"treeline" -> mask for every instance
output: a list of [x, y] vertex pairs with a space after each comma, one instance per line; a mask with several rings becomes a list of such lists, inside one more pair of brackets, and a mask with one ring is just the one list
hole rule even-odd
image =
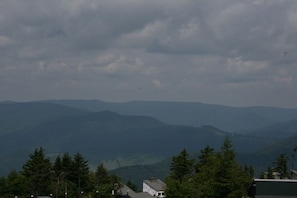
[[232, 148], [232, 144], [227, 138], [218, 152], [209, 146], [202, 150], [201, 149], [200, 155], [196, 159], [190, 156], [186, 150], [183, 150], [179, 155], [172, 158], [170, 174], [166, 179], [167, 187], [165, 193], [167, 198], [201, 198], [205, 197], [214, 198], [232, 198], [245, 197], [248, 195], [248, 191], [251, 185], [254, 172], [252, 167], [245, 166], [243, 167], [235, 161], [235, 152]]
[[[60, 197], [91, 197], [110, 198], [112, 194], [117, 197], [117, 191], [122, 185], [120, 178], [113, 174], [109, 173], [103, 164], [99, 164], [94, 171], [90, 170], [88, 163], [80, 153], [77, 153], [72, 156], [67, 153], [58, 156], [52, 161], [46, 156], [43, 148], [38, 148], [30, 155], [28, 160], [23, 166], [21, 171], [11, 171], [7, 177], [0, 177], [0, 198], [4, 198], [15, 197], [19, 198], [43, 196]], [[246, 197], [253, 181], [254, 171], [251, 166], [241, 166], [235, 159], [236, 155], [231, 142], [227, 137], [218, 152], [208, 146], [201, 150], [197, 157], [193, 157], [185, 150], [181, 151], [178, 155], [172, 157], [169, 175], [165, 179], [167, 186], [165, 193], [167, 198], [200, 198], [205, 197], [218, 198], [222, 197], [229, 198]], [[290, 178], [287, 167], [288, 159], [285, 154], [281, 154], [273, 163], [273, 167], [262, 173], [260, 178], [274, 178], [273, 173], [279, 173], [280, 178]], [[127, 184], [132, 190], [138, 191], [136, 185], [129, 180]], [[293, 154], [297, 151], [296, 147]]]
[[39, 148], [29, 155], [29, 160], [24, 164], [21, 172], [13, 171], [6, 177], [2, 177], [0, 180], [0, 197], [2, 198], [16, 197], [20, 198], [27, 197], [48, 196], [55, 197], [93, 197], [110, 198], [112, 192], [116, 193], [121, 184], [120, 180], [117, 176], [109, 174], [103, 164], [98, 165], [95, 171], [90, 171], [88, 163], [80, 153], [76, 153], [73, 157], [67, 153], [57, 156], [52, 163], [49, 158], [45, 156], [44, 150], [43, 148]]

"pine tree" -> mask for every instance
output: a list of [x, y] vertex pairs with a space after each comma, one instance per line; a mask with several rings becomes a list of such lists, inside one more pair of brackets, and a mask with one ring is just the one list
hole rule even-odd
[[120, 187], [120, 180], [117, 176], [113, 175], [109, 175], [107, 170], [104, 166], [103, 164], [99, 164], [97, 167], [93, 177], [94, 177], [94, 184], [93, 189], [97, 190], [96, 191], [96, 196], [102, 198], [110, 198], [111, 193], [113, 190], [116, 196], [117, 192], [117, 191]]
[[132, 182], [130, 181], [132, 180], [128, 180], [126, 183], [127, 186], [135, 192], [139, 191], [138, 190], [138, 189], [137, 185]]
[[0, 177], [0, 198], [2, 198], [7, 197], [9, 192], [8, 189], [7, 181], [5, 177]]
[[218, 179], [218, 184], [216, 190], [218, 193], [218, 197], [227, 197], [232, 198], [241, 197], [247, 194], [247, 190], [248, 188], [251, 184], [252, 178], [248, 172], [246, 172], [242, 166], [236, 162], [235, 158], [236, 154], [232, 147], [232, 145], [231, 141], [227, 138], [226, 138], [221, 149], [219, 154], [220, 166], [220, 170], [217, 177]]
[[23, 193], [24, 195], [23, 187], [24, 181], [25, 181], [23, 176], [16, 171], [14, 170], [12, 170], [8, 175], [6, 180], [7, 182], [6, 190], [8, 191], [8, 194], [15, 196], [13, 197], [17, 196], [20, 197]]
[[273, 163], [274, 165], [274, 171], [278, 173], [280, 178], [280, 179], [284, 179], [289, 177], [288, 168], [287, 163], [288, 165], [288, 160], [289, 160], [287, 156], [285, 155], [287, 154], [281, 154], [275, 159], [277, 160]]
[[181, 182], [184, 180], [186, 180], [192, 176], [194, 170], [194, 166], [195, 160], [190, 158], [189, 154], [185, 149], [177, 156], [172, 158], [172, 160], [170, 172], [170, 176], [175, 179]]
[[219, 152], [215, 152], [214, 149], [208, 146], [204, 149], [200, 151], [200, 155], [198, 156], [198, 160], [194, 166], [193, 164], [194, 160], [190, 158], [188, 153], [184, 150], [177, 156], [172, 158], [170, 175], [166, 179], [167, 186], [166, 193], [166, 198], [185, 198], [183, 197], [196, 198], [204, 197], [211, 198], [219, 198], [223, 197], [230, 198], [235, 198], [247, 195], [248, 189], [252, 182], [252, 170], [244, 168], [237, 163], [235, 159], [236, 154], [232, 147], [231, 141], [227, 138], [226, 138]]
[[194, 188], [193, 185], [192, 179], [194, 172], [194, 166], [195, 160], [191, 158], [190, 157], [188, 152], [184, 149], [178, 156], [174, 156], [172, 159], [170, 174], [168, 178], [166, 178], [167, 187], [166, 190], [166, 197], [171, 198], [194, 198], [195, 193], [193, 193]]
[[52, 176], [53, 183], [53, 187], [55, 194], [55, 198], [63, 196], [66, 192], [67, 191], [66, 187], [67, 187], [66, 179], [68, 172], [64, 169], [61, 156], [59, 155], [58, 155], [55, 160], [53, 165]]
[[107, 170], [102, 163], [101, 164], [97, 166], [95, 174], [96, 175], [97, 183], [99, 186], [103, 184], [108, 182], [109, 178], [108, 179], [108, 174]]
[[29, 155], [30, 159], [24, 164], [23, 168], [22, 173], [25, 178], [25, 186], [27, 193], [33, 194], [35, 196], [44, 195], [49, 194], [50, 191], [49, 186], [51, 182], [51, 177], [50, 179], [52, 168], [52, 166], [49, 158], [45, 157], [44, 150], [43, 148], [38, 148], [40, 149], [35, 149], [34, 153]]
[[217, 176], [219, 171], [220, 165], [220, 163], [218, 159], [218, 155], [214, 150], [214, 149], [207, 146], [206, 148], [200, 151], [200, 155], [198, 157], [199, 160], [196, 164], [196, 173], [194, 178], [195, 180], [195, 186], [197, 189], [197, 194], [201, 197], [216, 197], [216, 193], [217, 180]]
[[72, 178], [72, 182], [77, 184], [77, 193], [79, 196], [86, 191], [88, 191], [88, 187], [89, 171], [88, 161], [84, 159], [84, 158], [80, 153], [76, 153], [74, 156], [73, 160], [72, 173], [71, 171]]

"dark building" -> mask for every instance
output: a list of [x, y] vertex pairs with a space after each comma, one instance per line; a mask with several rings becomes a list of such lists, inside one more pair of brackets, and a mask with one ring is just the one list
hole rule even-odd
[[254, 181], [249, 193], [251, 198], [297, 198], [297, 180], [285, 179], [254, 179]]

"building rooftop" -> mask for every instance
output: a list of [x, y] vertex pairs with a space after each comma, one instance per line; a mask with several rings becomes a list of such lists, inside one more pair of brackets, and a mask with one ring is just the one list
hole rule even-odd
[[149, 180], [144, 180], [143, 182], [150, 186], [152, 188], [156, 190], [156, 191], [160, 191], [165, 190], [166, 186], [166, 184], [162, 181], [159, 179], [147, 179]]
[[297, 197], [297, 190], [296, 192], [297, 186], [297, 180], [287, 179], [254, 179], [254, 183], [250, 189], [250, 197], [255, 198], [260, 197], [265, 198], [269, 198], [273, 197], [278, 198], [292, 197]]
[[292, 182], [297, 183], [297, 180], [295, 179], [254, 179], [255, 182]]
[[144, 192], [135, 192], [127, 186], [125, 184], [120, 190], [121, 197], [126, 198], [124, 197], [131, 198], [151, 198], [154, 197], [149, 194], [150, 193]]

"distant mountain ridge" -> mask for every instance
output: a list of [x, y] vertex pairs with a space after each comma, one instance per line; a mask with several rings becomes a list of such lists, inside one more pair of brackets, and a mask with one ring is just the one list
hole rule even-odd
[[[65, 101], [40, 101], [24, 103], [12, 102], [0, 103], [0, 175], [6, 174], [12, 169], [18, 169], [36, 147], [44, 147], [51, 158], [65, 152], [73, 153], [80, 152], [89, 160], [91, 165], [95, 166], [102, 161], [110, 168], [115, 168], [133, 165], [143, 165], [154, 164], [177, 154], [184, 148], [191, 152], [198, 152], [207, 145], [219, 149], [224, 139], [229, 136], [237, 153], [246, 153], [246, 158], [241, 159], [244, 164], [256, 163], [258, 159], [264, 160], [277, 152], [283, 151], [281, 142], [287, 143], [286, 151], [290, 150], [295, 141], [287, 142], [290, 138], [281, 141], [271, 136], [258, 137], [254, 135], [234, 133], [220, 128], [214, 124], [220, 119], [225, 121], [226, 128], [241, 128], [245, 130], [269, 123], [275, 124], [284, 121], [282, 127], [286, 128], [286, 123], [297, 114], [297, 109], [286, 109], [259, 107], [239, 108], [191, 103], [157, 102], [106, 103], [101, 101]], [[187, 125], [187, 119], [193, 122], [200, 118], [205, 121], [199, 123], [213, 123], [205, 125], [197, 126]], [[166, 114], [172, 117], [167, 119], [173, 123], [164, 122], [157, 117], [166, 118]], [[247, 124], [253, 124], [254, 119], [252, 115], [259, 119], [253, 127], [246, 127]], [[240, 124], [247, 118], [245, 125]], [[236, 127], [230, 126], [236, 123]], [[261, 120], [264, 123], [258, 124]], [[289, 133], [294, 137], [294, 133]]]
[[101, 111], [110, 111], [125, 115], [144, 115], [153, 117], [167, 124], [180, 125], [185, 125], [197, 127], [197, 126], [210, 125], [229, 132], [246, 134], [253, 130], [265, 127], [269, 125], [285, 122], [290, 120], [297, 119], [297, 109], [291, 109], [271, 107], [234, 107], [211, 104], [206, 104], [195, 102], [169, 102], [147, 101], [133, 101], [121, 103], [113, 103], [96, 100], [50, 100], [46, 102], [63, 105], [87, 110], [96, 112]]
[[67, 116], [71, 116], [87, 114], [89, 111], [66, 106], [48, 103], [43, 103], [27, 102], [23, 103], [11, 102], [2, 102], [0, 105], [0, 136], [6, 134], [20, 130], [22, 130], [25, 128], [29, 128], [38, 124], [44, 123]]
[[262, 137], [270, 137], [279, 138], [281, 139], [288, 138], [297, 134], [297, 119], [293, 119], [295, 120], [291, 120], [284, 122], [267, 126], [263, 128], [256, 130], [249, 134]]

